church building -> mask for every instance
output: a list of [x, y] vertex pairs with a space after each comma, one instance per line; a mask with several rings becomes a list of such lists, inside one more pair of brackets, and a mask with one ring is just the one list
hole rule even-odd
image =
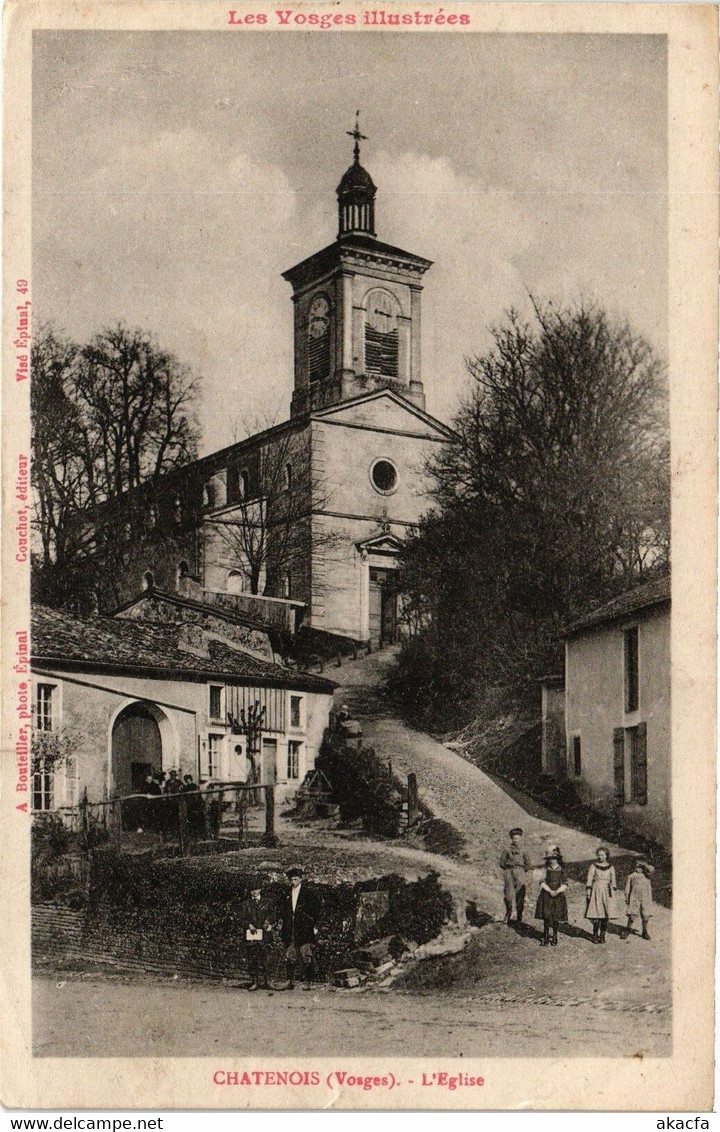
[[426, 412], [421, 366], [421, 295], [430, 260], [380, 241], [375, 230], [376, 186], [359, 159], [362, 136], [355, 125], [353, 161], [338, 185], [338, 232], [335, 241], [282, 273], [292, 289], [294, 328], [294, 383], [289, 420], [178, 470], [147, 488], [146, 511], [152, 517], [151, 528], [137, 542], [131, 573], [124, 581], [124, 597], [135, 596], [143, 583], [215, 602], [222, 593], [246, 611], [282, 623], [376, 644], [396, 639], [400, 609], [395, 581], [398, 555], [404, 538], [426, 508], [424, 464], [438, 444], [452, 440], [452, 430]]

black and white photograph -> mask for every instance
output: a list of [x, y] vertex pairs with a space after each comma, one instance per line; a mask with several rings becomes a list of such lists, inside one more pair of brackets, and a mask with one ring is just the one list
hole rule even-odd
[[[677, 964], [699, 973], [714, 920], [710, 812], [678, 776], [688, 742], [713, 742], [714, 683], [704, 655], [689, 673], [674, 601], [696, 605], [696, 627], [711, 660], [714, 551], [714, 390], [701, 412], [702, 377], [674, 366], [675, 288], [670, 35], [654, 31], [473, 29], [474, 5], [242, 5], [195, 26], [148, 21], [53, 19], [32, 31], [28, 151], [31, 262], [11, 283], [13, 395], [26, 397], [28, 447], [5, 459], [5, 483], [14, 486], [12, 556], [29, 589], [28, 620], [5, 632], [5, 671], [16, 706], [3, 731], [12, 752], [11, 805], [27, 851], [27, 962], [32, 989], [27, 1054], [38, 1068], [109, 1058], [141, 1073], [144, 1059], [173, 1059], [180, 1080], [202, 1058], [201, 1094], [209, 1107], [321, 1107], [335, 1090], [343, 1107], [552, 1107], [651, 1108], [642, 1063], [669, 1079], [689, 1021], [677, 991]], [[679, 524], [679, 455], [709, 477], [694, 533]], [[701, 1058], [686, 1095], [710, 1105], [711, 1060]], [[698, 750], [697, 786], [712, 810], [712, 746]], [[677, 713], [678, 675], [711, 714]], [[537, 1065], [532, 1086], [513, 1080], [513, 1061]], [[696, 429], [697, 468], [675, 417]], [[688, 827], [703, 838], [695, 864]]]

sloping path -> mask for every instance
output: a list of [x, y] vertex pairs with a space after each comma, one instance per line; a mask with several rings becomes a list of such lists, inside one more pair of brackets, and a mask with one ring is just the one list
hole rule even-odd
[[[487, 910], [500, 917], [502, 910], [499, 857], [508, 840], [508, 830], [517, 824], [525, 830], [524, 843], [532, 861], [541, 867], [546, 846], [550, 843], [560, 845], [570, 878], [575, 881], [571, 901], [583, 920], [584, 878], [588, 863], [594, 858], [598, 842], [596, 837], [568, 825], [563, 819], [545, 820], [532, 815], [480, 769], [426, 734], [410, 727], [393, 715], [382, 690], [388, 671], [396, 659], [398, 649], [387, 649], [344, 664], [333, 677], [341, 683], [335, 697], [338, 704], [345, 703], [362, 724], [364, 737], [383, 756], [392, 760], [393, 771], [402, 777], [413, 771], [417, 775], [419, 792], [436, 816], [452, 823], [465, 836], [467, 857], [477, 868], [477, 888]], [[620, 883], [631, 869], [632, 855], [619, 846], [610, 844]]]

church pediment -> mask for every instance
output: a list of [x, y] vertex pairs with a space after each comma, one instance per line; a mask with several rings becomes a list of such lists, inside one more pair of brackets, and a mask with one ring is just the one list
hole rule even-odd
[[396, 557], [403, 547], [402, 541], [395, 536], [388, 532], [383, 532], [377, 535], [356, 544], [357, 548], [361, 554], [376, 554]]
[[381, 431], [396, 432], [405, 435], [414, 435], [442, 441], [451, 440], [454, 434], [449, 427], [389, 389], [381, 389], [317, 411], [312, 414], [313, 418], [334, 424], [355, 427], [375, 428]]

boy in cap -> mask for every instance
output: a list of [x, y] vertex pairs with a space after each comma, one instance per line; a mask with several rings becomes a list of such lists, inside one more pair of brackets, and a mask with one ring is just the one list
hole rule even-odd
[[625, 889], [625, 898], [627, 909], [627, 927], [625, 933], [626, 939], [632, 930], [633, 920], [640, 916], [642, 928], [641, 938], [649, 941], [648, 921], [651, 917], [653, 905], [652, 896], [651, 876], [655, 869], [645, 859], [637, 859], [634, 870], [627, 879]]
[[268, 951], [271, 927], [269, 903], [262, 896], [261, 882], [257, 879], [252, 879], [250, 897], [243, 903], [240, 910], [241, 926], [245, 943], [249, 975], [251, 981], [248, 990], [253, 991], [259, 988], [269, 989], [268, 976]]
[[316, 895], [304, 885], [303, 869], [295, 865], [286, 872], [292, 886], [284, 899], [282, 907], [282, 941], [286, 949], [287, 985], [288, 991], [294, 989], [294, 978], [296, 965], [299, 957], [301, 962], [306, 990], [311, 989], [312, 979], [315, 969], [313, 948], [317, 932], [318, 904]]
[[513, 899], [516, 907], [516, 920], [518, 924], [522, 923], [526, 890], [526, 872], [531, 869], [531, 862], [522, 847], [523, 830], [517, 826], [509, 831], [511, 845], [503, 851], [500, 860], [500, 866], [503, 871], [504, 883], [505, 922], [510, 923], [512, 915]]

